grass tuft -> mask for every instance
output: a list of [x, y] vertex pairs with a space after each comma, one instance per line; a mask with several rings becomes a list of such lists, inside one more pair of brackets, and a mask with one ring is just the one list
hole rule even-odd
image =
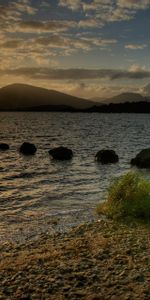
[[150, 220], [150, 181], [144, 178], [138, 173], [132, 172], [128, 172], [128, 173], [115, 180], [114, 180], [113, 184], [109, 187], [107, 200], [103, 203], [99, 204], [97, 208], [97, 214], [104, 214], [109, 217], [115, 219], [126, 218], [130, 217], [143, 219]]

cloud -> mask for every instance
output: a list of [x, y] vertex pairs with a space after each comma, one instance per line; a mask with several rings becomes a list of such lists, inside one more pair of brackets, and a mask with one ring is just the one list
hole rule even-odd
[[130, 66], [129, 71], [132, 72], [136, 72], [134, 73], [139, 72], [144, 72], [142, 71], [146, 72], [144, 71], [150, 71], [148, 68], [147, 70], [145, 66], [142, 66], [141, 68], [141, 66], [137, 64], [134, 64]]
[[79, 21], [78, 25], [79, 27], [88, 28], [98, 27], [99, 25], [97, 20], [91, 19], [85, 19], [80, 21]]
[[126, 46], [125, 44], [125, 49], [134, 50], [142, 50], [148, 46], [145, 44], [140, 44], [142, 45], [138, 44], [127, 44]]
[[78, 10], [81, 6], [81, 1], [79, 0], [59, 0], [59, 6], [66, 7], [69, 9], [74, 10]]
[[88, 38], [85, 37], [81, 38], [85, 41], [89, 41], [90, 42], [94, 45], [102, 47], [105, 46], [115, 44], [117, 43], [117, 40], [115, 39], [106, 39], [98, 38], [92, 37], [94, 38]]
[[29, 0], [19, 0], [17, 1], [8, 1], [4, 4], [1, 4], [0, 7], [0, 17], [1, 21], [3, 20], [7, 21], [12, 20], [16, 20], [20, 19], [21, 15], [25, 13], [25, 14], [32, 15], [36, 14], [37, 10], [38, 9], [32, 6], [31, 5]]
[[25, 21], [15, 22], [14, 25], [10, 25], [9, 28], [10, 33], [12, 30], [16, 32], [29, 33], [33, 33], [56, 32], [65, 32], [71, 30], [69, 29], [73, 29], [80, 30], [81, 28], [85, 29], [89, 28], [93, 29], [94, 28], [99, 27], [99, 21], [91, 18], [86, 18], [88, 19], [83, 19], [79, 21], [56, 20], [42, 21], [34, 21], [36, 20], [30, 21]]
[[111, 13], [108, 17], [108, 22], [113, 22], [117, 21], [115, 22], [124, 21], [128, 21], [132, 19], [133, 19], [133, 18], [135, 14], [136, 13], [132, 11], [124, 8], [125, 9], [121, 8], [117, 8], [112, 10], [112, 15]]
[[14, 8], [21, 13], [25, 13], [29, 15], [33, 15], [37, 13], [38, 9], [34, 7], [31, 5], [29, 0], [18, 0], [18, 2], [13, 2]]
[[84, 11], [95, 11], [101, 9], [99, 8], [105, 9], [103, 8], [107, 9], [106, 8], [108, 9], [108, 7], [112, 7], [112, 1], [108, 0], [93, 0], [92, 2], [88, 3], [84, 1], [83, 3], [82, 1], [82, 7]]
[[57, 69], [45, 68], [41, 68], [33, 67], [29, 68], [22, 67], [24, 68], [16, 68], [12, 69], [0, 70], [0, 74], [2, 75], [3, 74], [8, 75], [12, 74], [15, 76], [26, 76], [32, 78], [50, 80], [86, 80], [105, 79], [113, 80], [130, 79], [139, 79], [150, 78], [150, 71], [148, 70], [144, 70], [134, 71], [126, 70], [104, 69]]
[[21, 39], [9, 39], [1, 43], [0, 44], [1, 49], [4, 48], [13, 50], [17, 50], [15, 49], [23, 46], [23, 40]]
[[45, 9], [52, 7], [51, 6], [51, 4], [47, 1], [41, 1], [40, 7], [44, 8]]
[[28, 16], [32, 16], [36, 14], [38, 10], [38, 9], [34, 7], [31, 5], [29, 0], [25, 0], [11, 1], [8, 0], [6, 3], [0, 4], [0, 26], [1, 32], [7, 33], [6, 32], [14, 33], [15, 29], [14, 30], [15, 24], [16, 24], [21, 21], [22, 21], [23, 17]]
[[112, 97], [121, 93], [130, 92], [137, 92], [137, 88], [132, 86], [113, 85], [109, 84], [105, 85], [104, 83], [96, 82], [88, 83], [84, 81], [78, 82], [73, 82], [69, 81], [71, 82], [67, 82], [67, 84], [62, 87], [63, 86], [59, 85], [59, 90], [61, 86], [61, 90], [65, 89], [65, 92], [72, 95], [84, 98], [87, 98], [99, 101], [103, 101], [103, 99]]
[[145, 9], [149, 7], [150, 5], [150, 0], [137, 0], [139, 1], [135, 0], [118, 0], [118, 5], [121, 7], [131, 9], [137, 10], [141, 9]]
[[44, 1], [39, 3], [34, 6], [30, 3], [35, 3], [28, 0], [18, 0], [14, 1], [6, 0], [9, 2], [0, 5], [0, 21], [1, 29], [7, 29], [8, 32], [13, 32], [14, 30], [17, 32], [26, 32], [30, 33], [43, 32], [64, 32], [72, 28], [78, 29], [83, 28], [90, 28], [99, 27], [111, 22], [126, 21], [133, 19], [135, 15], [138, 10], [148, 8], [150, 4], [150, 0], [137, 0], [139, 1], [131, 0], [95, 0], [91, 1], [79, 0], [59, 0], [58, 3], [59, 6], [70, 9], [74, 11], [80, 10], [81, 14], [79, 20], [73, 21], [66, 20], [54, 19], [44, 21], [40, 20], [24, 20], [24, 15], [35, 15], [41, 8], [45, 7], [50, 7], [50, 3], [48, 1]]
[[90, 51], [94, 48], [102, 49], [114, 44], [117, 43], [117, 40], [111, 39], [103, 39], [95, 37], [91, 38], [86, 37], [82, 37], [71, 38], [58, 34], [45, 35], [41, 34], [32, 38], [25, 35], [24, 38], [13, 38], [4, 37], [0, 38], [0, 51], [1, 57], [11, 52], [12, 60], [14, 59], [13, 54], [19, 56], [19, 55], [23, 56], [24, 55], [27, 59], [27, 55], [34, 58], [34, 55], [41, 53], [41, 55], [46, 56], [54, 56], [59, 55], [63, 56], [70, 55], [74, 52], [81, 51]]
[[[92, 19], [92, 18], [96, 21], [96, 25], [98, 21], [99, 26], [103, 26], [106, 24], [111, 22], [128, 21], [134, 18], [137, 12], [137, 11], [147, 9], [150, 5], [150, 0], [114, 0], [116, 1], [110, 0], [95, 0], [88, 2], [84, 1], [80, 1], [80, 5], [77, 6], [76, 9], [79, 8], [83, 10], [83, 12], [85, 12], [87, 17]], [[67, 8], [70, 8], [69, 4]]]
[[[70, 80], [75, 81], [80, 80], [110, 80], [112, 81], [124, 79], [138, 79], [149, 78], [149, 70], [143, 69], [137, 66], [133, 66], [129, 70], [97, 69], [52, 69], [57, 66], [59, 61], [64, 65], [62, 57], [72, 55], [72, 64], [75, 65], [75, 55], [78, 52], [87, 52], [100, 49], [105, 50], [116, 49], [115, 45], [120, 42], [115, 37], [110, 30], [109, 34], [110, 38], [106, 38], [104, 32], [99, 30], [108, 23], [132, 20], [139, 10], [147, 9], [150, 4], [150, 0], [137, 1], [133, 0], [65, 0], [53, 1], [15, 0], [3, 0], [3, 4], [0, 4], [0, 26], [1, 30], [0, 37], [0, 53], [1, 73], [8, 76], [24, 76], [31, 79], [37, 78], [39, 81], [50, 80], [57, 80], [61, 81]], [[145, 44], [137, 44], [126, 42], [125, 49], [130, 50], [142, 50], [148, 46]], [[88, 61], [88, 55], [85, 55], [83, 62], [87, 60], [87, 65], [92, 65]], [[48, 11], [44, 10], [47, 6], [52, 8]], [[69, 12], [65, 9], [70, 9], [73, 11]], [[97, 67], [102, 62], [98, 61]]]
[[76, 22], [72, 21], [58, 20], [52, 20], [48, 21], [23, 21], [15, 24], [15, 31], [18, 32], [36, 33], [47, 32], [62, 32], [66, 31], [71, 28], [76, 26]]
[[141, 88], [140, 92], [146, 96], [150, 96], [150, 83]]

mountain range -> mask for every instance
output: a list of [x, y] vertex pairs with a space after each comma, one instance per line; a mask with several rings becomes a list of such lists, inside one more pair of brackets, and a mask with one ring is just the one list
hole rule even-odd
[[114, 97], [105, 99], [97, 98], [90, 100], [85, 99], [76, 97], [53, 90], [50, 90], [25, 84], [13, 84], [0, 88], [0, 110], [3, 111], [13, 111], [17, 110], [18, 111], [83, 111], [114, 112], [149, 112], [150, 108], [150, 97], [145, 97], [140, 94], [136, 93], [123, 93]]
[[150, 97], [146, 96], [144, 96], [138, 93], [126, 92], [127, 93], [122, 93], [118, 95], [108, 98], [104, 98], [106, 99], [100, 97], [92, 98], [93, 101], [100, 102], [102, 104], [118, 103], [133, 102], [137, 102], [150, 101]]
[[44, 88], [36, 87], [30, 85], [22, 84], [13, 84], [8, 86], [0, 88], [0, 110], [23, 110], [35, 108], [50, 107], [54, 108], [57, 106], [62, 108], [65, 107], [69, 109], [70, 106], [70, 108], [79, 109], [86, 109], [94, 105], [92, 101], [76, 97], [66, 94], [53, 90], [49, 90]]

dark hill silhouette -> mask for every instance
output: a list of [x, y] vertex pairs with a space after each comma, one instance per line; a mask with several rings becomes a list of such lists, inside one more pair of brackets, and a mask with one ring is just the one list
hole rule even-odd
[[122, 93], [112, 97], [106, 99], [97, 97], [92, 99], [92, 100], [97, 102], [100, 101], [101, 103], [101, 104], [118, 103], [135, 102], [137, 102], [150, 101], [150, 97], [146, 97], [138, 93], [125, 92], [127, 93]]
[[37, 111], [38, 109], [39, 111], [42, 106], [44, 111], [44, 106], [47, 106], [47, 109], [50, 110], [51, 106], [54, 108], [56, 107], [58, 111], [59, 110], [56, 106], [60, 106], [62, 111], [64, 106], [66, 108], [85, 109], [91, 107], [94, 103], [91, 101], [76, 97], [59, 92], [54, 90], [50, 90], [43, 88], [35, 87], [30, 85], [22, 84], [13, 84], [7, 86], [0, 89], [0, 110], [32, 110], [32, 108], [37, 107]]
[[106, 102], [109, 103], [118, 103], [133, 102], [142, 102], [146, 100], [145, 97], [138, 93], [134, 93], [126, 92], [127, 93], [122, 93], [116, 96], [109, 98], [106, 100], [105, 99], [105, 104]]
[[0, 110], [3, 111], [7, 110], [26, 111], [68, 111], [72, 112], [81, 111], [86, 112], [117, 113], [150, 113], [150, 97], [145, 97], [139, 94], [133, 93], [124, 93], [120, 95], [107, 99], [107, 101], [99, 103], [87, 100], [62, 93], [57, 91], [36, 87], [30, 85], [20, 84], [12, 84], [14, 85], [9, 85], [0, 89]]

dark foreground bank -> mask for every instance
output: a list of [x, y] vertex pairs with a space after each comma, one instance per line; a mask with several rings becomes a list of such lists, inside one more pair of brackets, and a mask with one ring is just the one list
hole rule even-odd
[[52, 237], [46, 236], [41, 236], [39, 240], [25, 245], [17, 246], [12, 244], [8, 244], [1, 246], [0, 251], [1, 255], [0, 260], [0, 299], [20, 299], [24, 300], [35, 299], [35, 300], [42, 299], [83, 299], [102, 300], [106, 299], [111, 300], [130, 300], [134, 299], [139, 300], [145, 299], [150, 300], [150, 225], [145, 225], [133, 224], [127, 225], [119, 224], [114, 222], [101, 220], [101, 221], [82, 225], [64, 234], [58, 234]]

